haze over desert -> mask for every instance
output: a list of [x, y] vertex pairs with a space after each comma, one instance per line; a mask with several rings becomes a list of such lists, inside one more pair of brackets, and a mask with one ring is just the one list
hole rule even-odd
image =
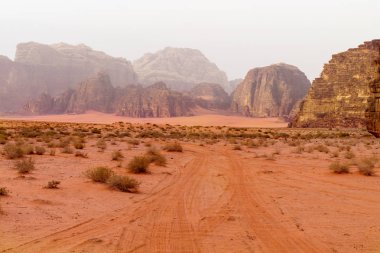
[[228, 0], [181, 0], [97, 1], [4, 0], [0, 5], [0, 105], [0, 253], [7, 253], [236, 253], [380, 253], [380, 21], [379, 16], [380, 2], [376, 1]]

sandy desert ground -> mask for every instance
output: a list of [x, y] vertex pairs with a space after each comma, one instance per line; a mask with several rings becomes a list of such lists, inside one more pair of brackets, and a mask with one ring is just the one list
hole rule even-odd
[[[357, 172], [363, 158], [376, 162], [380, 151], [380, 141], [360, 130], [324, 130], [216, 127], [194, 127], [147, 124], [89, 124], [0, 121], [0, 135], [4, 140], [0, 146], [1, 151], [7, 145], [42, 146], [47, 150], [44, 155], [24, 154], [34, 160], [36, 169], [27, 174], [20, 174], [14, 168], [16, 159], [8, 159], [5, 152], [0, 157], [0, 187], [5, 187], [10, 193], [6, 196], [0, 196], [0, 252], [217, 252], [380, 252], [380, 171], [376, 165], [373, 176], [366, 176]], [[141, 183], [137, 193], [123, 192], [112, 189], [105, 184], [93, 182], [84, 175], [85, 171], [97, 166], [106, 166], [118, 174], [135, 178]], [[149, 165], [149, 174], [134, 174], [126, 170], [127, 165], [136, 155], [142, 155], [154, 145], [167, 160], [166, 166]], [[348, 165], [351, 173], [337, 174], [329, 170], [329, 166], [337, 161]], [[169, 152], [162, 149], [167, 143], [179, 142], [183, 148], [183, 152]], [[58, 189], [43, 188], [51, 180], [61, 181]], [[111, 157], [114, 151], [120, 151], [125, 157], [120, 161], [112, 161]], [[59, 143], [69, 145], [74, 153], [65, 153]], [[78, 138], [85, 142], [83, 149], [74, 149]], [[87, 154], [87, 158], [75, 156], [77, 151]], [[98, 140], [104, 140], [106, 147], [100, 148]], [[54, 121], [64, 120], [53, 116]]]
[[190, 117], [155, 118], [135, 118], [119, 116], [99, 112], [91, 111], [84, 114], [68, 114], [52, 115], [30, 116], [0, 116], [0, 119], [7, 120], [11, 119], [15, 120], [36, 121], [70, 122], [79, 123], [87, 123], [110, 124], [117, 122], [142, 123], [163, 124], [177, 125], [194, 126], [218, 126], [241, 127], [256, 127], [279, 128], [285, 127], [289, 124], [278, 118], [252, 118], [240, 116], [215, 114], [210, 111], [203, 110], [203, 111], [194, 116]]

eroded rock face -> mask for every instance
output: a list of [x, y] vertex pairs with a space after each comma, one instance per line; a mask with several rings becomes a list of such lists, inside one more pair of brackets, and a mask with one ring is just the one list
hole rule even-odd
[[27, 103], [24, 107], [26, 113], [33, 114], [50, 114], [73, 113], [83, 113], [89, 110], [93, 110], [108, 113], [116, 113], [117, 115], [133, 117], [164, 117], [187, 116], [191, 115], [191, 109], [194, 105], [191, 99], [178, 92], [171, 91], [164, 83], [159, 83], [146, 87], [135, 85], [130, 85], [124, 88], [118, 87], [114, 88], [111, 83], [109, 76], [102, 72], [80, 83], [77, 89], [70, 89], [58, 96], [53, 97], [45, 93], [41, 95], [38, 99]]
[[149, 85], [161, 81], [167, 84], [169, 88], [180, 91], [187, 91], [197, 84], [202, 82], [217, 83], [221, 85], [225, 88], [228, 84], [226, 74], [222, 71], [213, 63], [208, 60], [199, 50], [183, 48], [172, 48], [168, 47], [154, 54], [146, 54], [141, 58], [133, 62], [133, 66], [138, 76], [141, 83], [145, 85]]
[[219, 84], [207, 83], [202, 83], [197, 85], [190, 90], [189, 94], [194, 100], [196, 104], [204, 108], [209, 109], [228, 109], [230, 104], [230, 97], [225, 91]]
[[[70, 88], [75, 88], [78, 83], [100, 71], [108, 73], [111, 81], [114, 85], [123, 87], [137, 82], [137, 78], [130, 63], [124, 59], [111, 57], [102, 52], [96, 51], [84, 45], [74, 46], [62, 43], [51, 45], [47, 45], [31, 42], [29, 43], [22, 43], [17, 46], [15, 61], [11, 61], [8, 59], [0, 58], [0, 98], [5, 98], [0, 101], [0, 111], [15, 112], [19, 112], [21, 107], [28, 101], [38, 98], [41, 93], [45, 93], [54, 97]], [[3, 65], [7, 65], [6, 69]]]
[[374, 64], [379, 55], [379, 40], [375, 40], [370, 42], [366, 42], [357, 48], [351, 49], [345, 52], [334, 55], [328, 64], [325, 65], [320, 77], [314, 80], [312, 85], [304, 101], [301, 103], [299, 112], [291, 123], [292, 127], [348, 127], [353, 128], [366, 126], [365, 112], [368, 105], [368, 99], [370, 96], [370, 86], [376, 78], [377, 74], [377, 66]]
[[298, 101], [304, 98], [310, 86], [310, 83], [304, 73], [300, 71], [297, 67], [285, 64], [277, 64], [266, 67], [253, 69], [248, 72], [244, 80], [237, 87], [233, 93], [231, 107], [232, 111], [246, 116], [259, 117], [287, 117], [297, 102]]
[[380, 136], [380, 40], [376, 40], [378, 41], [373, 41], [374, 50], [378, 50], [378, 57], [374, 63], [378, 73], [375, 73], [375, 77], [373, 81], [370, 85], [370, 96], [368, 100], [368, 104], [367, 109], [365, 114], [366, 118], [367, 130], [376, 137], [379, 138]]

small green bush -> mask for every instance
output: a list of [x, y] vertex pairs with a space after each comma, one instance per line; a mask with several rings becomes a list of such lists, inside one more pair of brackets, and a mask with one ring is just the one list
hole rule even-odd
[[170, 152], [183, 152], [183, 149], [180, 143], [176, 142], [172, 142], [174, 143], [169, 143], [164, 146], [163, 149], [164, 150]]
[[111, 176], [114, 175], [114, 172], [110, 169], [107, 167], [96, 167], [96, 168], [88, 170], [85, 172], [85, 176], [95, 182], [104, 183], [106, 183]]
[[333, 172], [337, 174], [342, 174], [349, 173], [349, 166], [345, 164], [342, 164], [338, 161], [337, 161], [330, 164], [329, 169]]
[[15, 169], [17, 169], [19, 173], [24, 174], [26, 174], [30, 172], [35, 169], [35, 165], [34, 161], [30, 158], [26, 158], [21, 160], [15, 161], [14, 167], [15, 165]]
[[50, 180], [45, 188], [50, 189], [56, 189], [60, 188], [58, 187], [61, 182], [60, 181], [52, 180], [51, 182]]
[[5, 187], [0, 187], [0, 196], [5, 196], [9, 195], [9, 192], [7, 188]]
[[130, 172], [137, 174], [143, 173], [147, 173], [148, 171], [149, 164], [150, 162], [148, 158], [144, 156], [136, 156], [129, 162], [127, 167]]
[[150, 161], [148, 162], [153, 163], [156, 165], [160, 166], [164, 166], [167, 164], [167, 160], [156, 148], [152, 147], [148, 149], [145, 155], [145, 157]]
[[45, 154], [46, 150], [44, 147], [40, 146], [36, 146], [35, 148], [35, 152], [37, 155], [41, 155]]
[[360, 174], [367, 176], [371, 176], [375, 174], [374, 170], [375, 166], [375, 162], [373, 159], [367, 158], [365, 158], [363, 159], [357, 163], [358, 169]]
[[137, 192], [140, 184], [138, 181], [132, 178], [126, 176], [114, 175], [108, 180], [108, 183], [111, 187], [119, 190], [123, 192]]
[[22, 148], [18, 145], [8, 143], [8, 144], [5, 145], [3, 150], [5, 155], [8, 159], [13, 159], [22, 158], [24, 156], [24, 152]]
[[124, 157], [122, 153], [120, 152], [122, 151], [114, 151], [112, 154], [112, 160], [115, 161], [121, 161]]

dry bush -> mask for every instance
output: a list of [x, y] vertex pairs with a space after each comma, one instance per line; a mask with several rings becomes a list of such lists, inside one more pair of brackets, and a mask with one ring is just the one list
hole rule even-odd
[[164, 166], [167, 164], [167, 160], [156, 148], [152, 147], [148, 149], [145, 155], [145, 157], [150, 161], [148, 162], [153, 163], [156, 165], [160, 166]]
[[323, 144], [319, 144], [319, 145], [314, 146], [314, 150], [316, 150], [320, 152], [327, 153], [328, 153], [331, 151], [327, 148], [329, 147], [324, 146]]
[[35, 169], [35, 165], [34, 161], [30, 158], [26, 158], [21, 160], [15, 161], [14, 166], [14, 168], [18, 170], [18, 172], [22, 174], [26, 174], [30, 172]]
[[139, 187], [140, 183], [136, 180], [127, 176], [114, 175], [109, 178], [108, 183], [111, 187], [119, 190], [123, 192], [137, 192]]
[[163, 150], [170, 152], [183, 152], [183, 149], [180, 143], [176, 142], [171, 142], [173, 143], [169, 143], [165, 145], [164, 144]]
[[96, 146], [100, 149], [98, 150], [103, 151], [107, 148], [107, 144], [105, 140], [103, 139], [101, 139], [97, 141]]
[[233, 148], [233, 150], [242, 150], [241, 146], [239, 145], [234, 145]]
[[109, 178], [113, 175], [114, 175], [114, 172], [110, 169], [108, 167], [104, 167], [100, 166], [86, 171], [85, 174], [85, 176], [95, 182], [104, 183], [106, 183]]
[[8, 144], [5, 145], [3, 150], [5, 155], [8, 159], [13, 159], [22, 158], [24, 155], [25, 154], [22, 148], [18, 145], [8, 143]]
[[351, 151], [347, 151], [344, 155], [345, 158], [347, 159], [351, 159], [355, 158], [355, 154]]
[[122, 151], [117, 150], [119, 151], [114, 151], [112, 154], [112, 160], [115, 161], [121, 161], [124, 157], [124, 155], [120, 152]]
[[0, 187], [0, 196], [5, 196], [9, 195], [9, 190], [5, 187]]
[[62, 153], [69, 154], [73, 154], [74, 152], [72, 148], [68, 145], [64, 147], [63, 147], [61, 151]]
[[371, 176], [375, 174], [375, 172], [374, 170], [376, 162], [375, 163], [374, 159], [368, 158], [364, 158], [357, 163], [358, 169], [360, 174], [368, 176]]
[[331, 163], [329, 167], [329, 169], [333, 172], [337, 174], [342, 174], [349, 173], [349, 166], [347, 164], [343, 164], [338, 161], [334, 161], [336, 162]]
[[42, 155], [46, 153], [46, 149], [44, 147], [40, 146], [36, 146], [35, 149], [35, 153], [38, 155]]
[[56, 150], [54, 149], [50, 149], [49, 155], [51, 156], [55, 156], [56, 152]]
[[75, 157], [88, 158], [88, 154], [80, 151], [76, 151], [75, 153]]
[[59, 188], [59, 184], [61, 183], [60, 181], [52, 180], [53, 181], [49, 181], [47, 185], [46, 184], [45, 188], [50, 189], [57, 189]]
[[143, 173], [147, 173], [150, 162], [148, 158], [144, 156], [136, 156], [129, 162], [127, 167], [130, 172], [137, 174]]

